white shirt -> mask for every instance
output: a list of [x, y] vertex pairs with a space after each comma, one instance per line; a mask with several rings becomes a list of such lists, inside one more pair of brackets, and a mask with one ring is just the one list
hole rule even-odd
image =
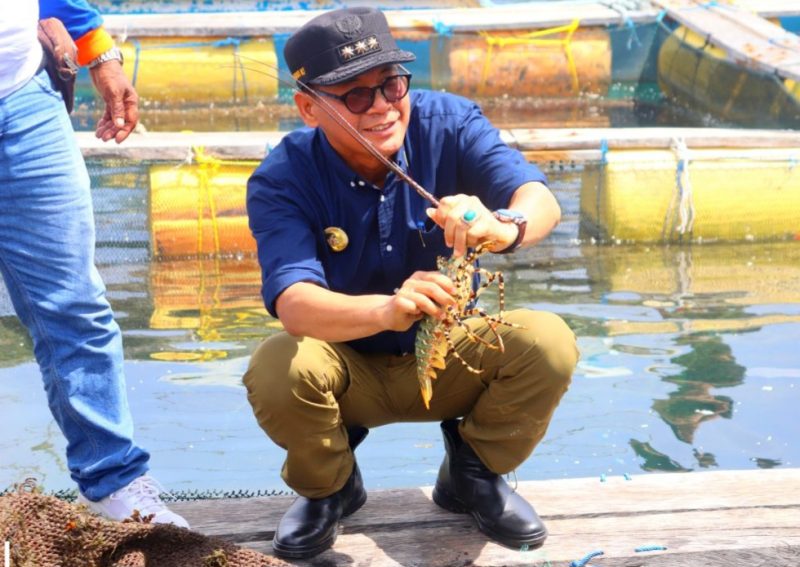
[[37, 37], [37, 29], [39, 13], [38, 0], [24, 0], [20, 2], [13, 0], [0, 0], [0, 100], [27, 83], [36, 72], [42, 60], [42, 49]]

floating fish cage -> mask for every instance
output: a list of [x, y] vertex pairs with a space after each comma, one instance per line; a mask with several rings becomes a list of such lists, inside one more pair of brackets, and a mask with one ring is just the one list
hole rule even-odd
[[[798, 83], [760, 73], [734, 62], [710, 42], [641, 1], [638, 9], [614, 8], [619, 3], [537, 2], [477, 7], [465, 2], [452, 2], [433, 10], [419, 2], [404, 9], [388, 5], [387, 17], [401, 48], [416, 53], [416, 61], [408, 65], [414, 76], [413, 87], [448, 91], [485, 101], [520, 99], [534, 106], [537, 99], [599, 100], [622, 96], [619, 85], [659, 84], [667, 95], [733, 123], [787, 127], [800, 122]], [[500, 125], [506, 137], [532, 160], [581, 161], [582, 188], [580, 198], [583, 237], [613, 242], [672, 242], [800, 239], [800, 167], [800, 139], [773, 144], [766, 133], [748, 146], [749, 132], [732, 132], [715, 140], [684, 139], [684, 133], [660, 130], [621, 143], [612, 131], [594, 134], [590, 148], [577, 144], [572, 134], [551, 130], [564, 137], [556, 150], [537, 139], [542, 130]], [[108, 2], [107, 28], [121, 40], [125, 66], [143, 101], [143, 118], [154, 105], [185, 110], [212, 105], [236, 105], [257, 108], [291, 100], [292, 87], [277, 76], [289, 77], [282, 51], [291, 32], [328, 4], [217, 2], [170, 2], [157, 6], [158, 14], [142, 13], [151, 4]], [[154, 258], [203, 257], [255, 253], [255, 244], [248, 228], [245, 206], [245, 181], [269, 148], [263, 141], [258, 152], [203, 152], [203, 144], [186, 142], [182, 150], [189, 159], [181, 166], [155, 164], [149, 167], [149, 237]], [[295, 125], [277, 119], [268, 125], [275, 142]], [[800, 23], [790, 18], [781, 21], [787, 29]], [[206, 13], [209, 6], [219, 9], [217, 13]]]
[[601, 161], [584, 168], [581, 196], [581, 210], [586, 236], [606, 241], [627, 242], [765, 241], [800, 238], [800, 167], [796, 167], [800, 148], [770, 148], [754, 149], [710, 148], [690, 150], [678, 143], [672, 150], [622, 149], [604, 152]]
[[658, 79], [662, 92], [686, 105], [695, 106], [727, 122], [748, 126], [791, 128], [800, 128], [800, 83], [777, 75], [732, 62], [724, 50], [710, 43], [706, 39], [682, 25], [667, 37], [660, 49], [658, 57]]
[[[642, 80], [655, 81], [653, 64], [657, 38], [654, 15], [577, 2], [532, 2], [481, 7], [473, 1], [448, 3], [388, 5], [386, 15], [401, 48], [413, 52], [418, 60], [408, 65], [416, 87], [447, 91], [471, 97], [564, 97], [608, 95], [613, 82]], [[144, 104], [175, 106], [219, 104], [254, 104], [288, 100], [292, 82], [281, 53], [288, 36], [323, 7], [338, 7], [324, 3], [260, 3], [222, 2], [204, 3], [182, 2], [160, 3], [157, 9], [147, 3], [107, 2], [99, 7], [106, 12], [106, 28], [117, 38], [125, 57], [125, 71], [134, 83]], [[81, 73], [79, 92], [85, 101], [92, 96], [88, 74]], [[289, 85], [277, 80], [276, 71]], [[207, 12], [210, 5], [217, 13]]]
[[176, 167], [172, 165], [152, 165], [149, 172], [149, 220], [152, 255], [162, 258], [197, 256], [216, 256], [238, 254], [246, 255], [255, 253], [256, 247], [248, 225], [245, 201], [247, 180], [259, 163], [252, 161], [224, 161], [201, 157], [198, 163]]
[[[580, 177], [581, 240], [647, 243], [769, 241], [800, 239], [800, 166], [800, 134], [764, 130], [684, 129], [501, 130], [501, 136], [531, 161], [552, 172], [570, 170]], [[256, 249], [248, 224], [245, 201], [247, 181], [263, 154], [280, 141], [280, 134], [274, 132], [267, 143], [259, 133], [219, 133], [202, 137], [188, 133], [163, 140], [156, 134], [126, 142], [128, 155], [136, 162], [144, 162], [137, 182], [147, 187], [148, 240], [152, 257], [162, 259], [200, 257], [253, 256]], [[85, 152], [90, 157], [110, 157], [113, 149], [104, 149], [87, 134]]]
[[[519, 96], [577, 96], [583, 94], [603, 95], [608, 92], [611, 79], [611, 40], [607, 31], [596, 29], [580, 29], [578, 21], [568, 25], [531, 32], [509, 32], [451, 33], [441, 36], [415, 31], [397, 31], [398, 46], [416, 54], [417, 60], [407, 66], [414, 76], [414, 86], [448, 91], [470, 97]], [[164, 37], [129, 38], [120, 45], [126, 61], [125, 69], [143, 100], [169, 105], [221, 103], [243, 104], [287, 100], [292, 88], [281, 54], [288, 34], [249, 38], [209, 37], [198, 40]], [[277, 79], [276, 70], [284, 81]]]
[[[655, 85], [662, 95], [729, 123], [754, 127], [791, 127], [800, 123], [800, 88], [797, 83], [757, 71], [744, 64], [731, 62], [724, 52], [702, 36], [673, 21], [647, 3], [531, 2], [483, 6], [475, 2], [451, 2], [443, 4], [386, 4], [387, 16], [401, 48], [413, 52], [418, 59], [409, 65], [415, 87], [447, 91], [486, 101], [497, 97], [613, 99], [632, 96], [642, 85]], [[126, 59], [125, 70], [137, 88], [144, 107], [184, 109], [213, 106], [247, 106], [291, 102], [292, 83], [281, 52], [289, 35], [320, 9], [340, 7], [341, 3], [243, 2], [238, 1], [141, 3], [108, 1], [99, 5], [106, 13], [106, 27], [117, 37]], [[95, 100], [87, 71], [79, 76], [79, 102]], [[774, 18], [789, 32], [800, 28], [800, 17]], [[641, 6], [638, 10], [627, 9], [623, 4]]]

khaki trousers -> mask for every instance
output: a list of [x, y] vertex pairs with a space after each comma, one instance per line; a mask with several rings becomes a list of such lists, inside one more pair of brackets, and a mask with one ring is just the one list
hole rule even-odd
[[[331, 343], [279, 333], [266, 339], [255, 351], [243, 380], [258, 423], [273, 441], [288, 452], [281, 477], [296, 493], [311, 498], [325, 498], [342, 488], [352, 471], [354, 458], [348, 444], [347, 428], [358, 425], [369, 428], [402, 421], [435, 421], [463, 417], [459, 432], [489, 469], [503, 475], [523, 463], [543, 437], [557, 405], [567, 389], [578, 358], [574, 334], [559, 316], [550, 313], [516, 309], [505, 314], [506, 319], [524, 328], [498, 327], [506, 349], [503, 353], [471, 340], [461, 328], [450, 333], [458, 353], [481, 374], [470, 373], [451, 353], [434, 383], [430, 411], [423, 404], [416, 375], [416, 357], [412, 354], [402, 356], [361, 354], [342, 343]], [[482, 317], [466, 320], [468, 328], [494, 345], [497, 341]]]

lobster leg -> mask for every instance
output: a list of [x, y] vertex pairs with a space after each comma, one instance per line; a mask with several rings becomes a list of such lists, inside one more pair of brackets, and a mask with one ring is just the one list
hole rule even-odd
[[450, 351], [452, 352], [453, 356], [463, 364], [467, 370], [475, 374], [479, 374], [482, 373], [482, 370], [473, 368], [466, 360], [462, 358], [455, 348], [455, 346], [450, 335], [450, 330], [445, 328], [444, 332], [444, 336]]

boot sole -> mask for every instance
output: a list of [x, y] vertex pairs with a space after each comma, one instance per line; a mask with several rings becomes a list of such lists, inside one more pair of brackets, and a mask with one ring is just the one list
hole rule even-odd
[[273, 538], [272, 544], [273, 552], [276, 557], [287, 559], [305, 559], [313, 557], [332, 547], [337, 537], [337, 532], [335, 528], [330, 536], [320, 543], [313, 547], [305, 547], [301, 548], [295, 547], [286, 547], [280, 544]]
[[432, 499], [437, 505], [446, 510], [455, 513], [471, 515], [476, 522], [480, 531], [496, 542], [512, 549], [522, 549], [531, 550], [542, 546], [548, 535], [546, 528], [542, 531], [525, 536], [514, 538], [499, 534], [484, 524], [481, 517], [478, 513], [468, 509], [468, 508], [461, 500], [436, 486], [432, 494]]
[[[333, 546], [337, 537], [338, 533], [337, 527], [335, 525], [329, 537], [312, 547], [290, 547], [282, 545], [273, 538], [272, 545], [274, 553], [277, 557], [289, 559], [306, 559], [318, 555]], [[367, 499], [367, 494], [365, 490], [362, 496], [352, 502], [348, 508], [343, 511], [342, 517], [346, 517], [351, 515], [360, 509], [365, 503]]]

